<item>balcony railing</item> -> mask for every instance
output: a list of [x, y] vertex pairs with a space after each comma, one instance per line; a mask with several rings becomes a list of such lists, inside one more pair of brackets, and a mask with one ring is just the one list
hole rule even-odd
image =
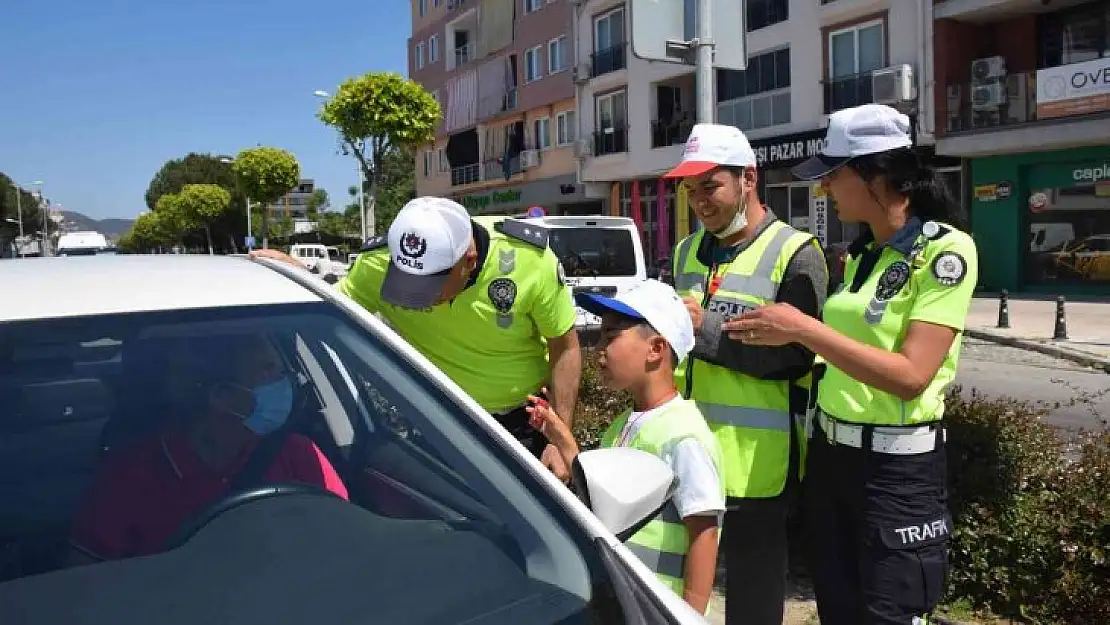
[[591, 76], [595, 77], [626, 68], [627, 58], [627, 44], [623, 42], [612, 47], [595, 52], [591, 56]]
[[451, 182], [452, 186], [457, 186], [476, 183], [482, 181], [482, 170], [480, 164], [475, 163], [451, 168]]
[[1061, 117], [1074, 117], [1102, 111], [1084, 111], [1080, 109], [1069, 111], [1038, 110], [1036, 72], [1010, 74], [1003, 79], [992, 84], [980, 82], [949, 85], [946, 111], [938, 122], [948, 132], [959, 132], [1001, 127]]
[[520, 155], [509, 158], [507, 163], [501, 158], [485, 160], [484, 165], [484, 180], [508, 179], [522, 172]]
[[872, 81], [873, 70], [853, 75], [827, 79], [824, 83], [824, 110], [826, 114], [834, 112], [839, 110], [873, 102]]
[[627, 127], [612, 127], [593, 132], [593, 140], [594, 146], [593, 153], [596, 157], [611, 154], [623, 153], [628, 151], [628, 132]]
[[687, 139], [692, 129], [692, 122], [686, 121], [668, 121], [656, 120], [651, 122], [652, 148], [659, 148], [683, 144]]
[[459, 67], [476, 59], [476, 45], [472, 42], [456, 48], [454, 52], [455, 56], [455, 67]]

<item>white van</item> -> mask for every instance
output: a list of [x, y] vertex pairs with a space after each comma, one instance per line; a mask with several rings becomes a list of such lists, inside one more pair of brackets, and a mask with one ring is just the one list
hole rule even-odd
[[[551, 216], [513, 219], [544, 226], [549, 232], [549, 245], [562, 263], [568, 283], [574, 293], [593, 292], [612, 297], [647, 278], [646, 260], [641, 238], [633, 220], [628, 217], [598, 216]], [[597, 328], [600, 324], [599, 318], [579, 308], [577, 326], [579, 330]], [[486, 227], [492, 227], [496, 222], [511, 218], [504, 216], [475, 216], [474, 221]]]
[[348, 264], [343, 261], [340, 251], [336, 247], [319, 244], [295, 244], [290, 249], [290, 256], [299, 260], [313, 273], [320, 276], [329, 283], [334, 283], [348, 274]]

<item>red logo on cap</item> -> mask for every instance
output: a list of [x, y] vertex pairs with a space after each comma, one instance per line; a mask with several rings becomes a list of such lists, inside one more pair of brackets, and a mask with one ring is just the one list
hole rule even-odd
[[698, 152], [699, 148], [699, 140], [696, 136], [689, 138], [685, 146], [684, 154], [689, 154]]
[[427, 247], [427, 243], [424, 238], [415, 233], [404, 233], [401, 238], [401, 252], [406, 256], [413, 258], [421, 257], [426, 251]]

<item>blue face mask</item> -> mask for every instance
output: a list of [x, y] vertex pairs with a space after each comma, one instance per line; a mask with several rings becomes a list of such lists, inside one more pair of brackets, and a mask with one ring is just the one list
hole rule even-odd
[[281, 428], [287, 420], [291, 411], [294, 393], [291, 381], [285, 377], [257, 387], [251, 390], [254, 402], [254, 408], [251, 414], [244, 419], [244, 424], [255, 433], [260, 436], [265, 436]]

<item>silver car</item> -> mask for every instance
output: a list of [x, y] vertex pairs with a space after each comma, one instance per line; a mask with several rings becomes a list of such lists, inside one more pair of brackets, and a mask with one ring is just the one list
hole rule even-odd
[[[8, 260], [0, 271], [0, 599], [4, 622], [26, 625], [131, 624], [443, 624], [705, 623], [620, 543], [660, 510], [672, 494], [673, 475], [660, 460], [628, 449], [585, 451], [575, 469], [579, 496], [573, 495], [466, 394], [386, 326], [317, 277], [280, 263], [241, 257], [169, 256], [95, 256], [77, 263], [57, 258]], [[308, 484], [228, 480], [210, 501], [201, 502], [153, 552], [78, 563], [70, 532], [103, 466], [135, 450], [143, 438], [188, 420], [195, 404], [212, 401], [208, 390], [196, 390], [166, 364], [176, 350], [246, 335], [264, 336], [280, 359], [295, 396], [284, 425], [261, 437], [245, 466], [250, 467], [258, 450], [292, 435], [311, 442], [343, 481], [347, 498]], [[176, 466], [143, 466], [119, 479], [151, 478], [143, 471], [182, 471]], [[120, 509], [120, 523], [134, 522]]]

